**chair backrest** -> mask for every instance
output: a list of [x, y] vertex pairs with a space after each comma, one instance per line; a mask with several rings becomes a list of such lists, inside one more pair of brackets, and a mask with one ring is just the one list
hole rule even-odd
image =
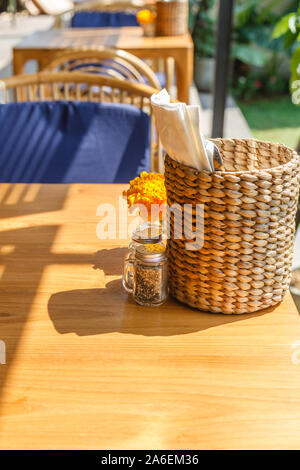
[[134, 0], [130, 1], [98, 0], [90, 0], [92, 1], [83, 2], [76, 5], [71, 9], [60, 14], [56, 15], [54, 26], [55, 27], [59, 28], [63, 26], [69, 27], [72, 22], [72, 18], [78, 13], [83, 12], [125, 12], [129, 14], [135, 14], [140, 10], [146, 8], [155, 11], [156, 9], [156, 0]]
[[53, 71], [86, 72], [98, 73], [116, 78], [123, 79], [138, 83], [145, 83], [155, 88], [160, 89], [160, 84], [155, 74], [145, 62], [132, 54], [119, 49], [99, 47], [96, 49], [91, 49], [73, 50], [60, 53], [46, 65], [43, 70]]
[[137, 18], [135, 13], [128, 12], [98, 11], [82, 11], [74, 13], [74, 14], [71, 20], [71, 28], [93, 28], [108, 27], [112, 28], [119, 27], [127, 27], [138, 26]]
[[24, 102], [4, 104], [0, 105], [0, 182], [11, 183], [127, 183], [142, 172], [150, 170], [149, 147], [149, 138], [150, 128], [148, 115], [136, 107], [121, 104], [69, 101], [45, 101], [41, 102]]
[[88, 74], [72, 72], [42, 72], [36, 74], [15, 76], [0, 81], [0, 101], [7, 103], [14, 102], [37, 101], [59, 101], [57, 100], [115, 103], [132, 105], [139, 109], [150, 116], [150, 168], [154, 171], [158, 169], [162, 170], [163, 166], [162, 159], [162, 151], [154, 123], [154, 118], [151, 107], [150, 98], [152, 94], [157, 92], [158, 90], [144, 84], [133, 83], [128, 81], [94, 74]]
[[116, 102], [120, 103], [133, 104], [142, 109], [147, 108], [149, 113], [151, 109], [149, 97], [159, 90], [141, 83], [135, 83], [128, 81], [96, 74], [91, 74], [76, 72], [45, 72], [47, 71], [34, 74], [27, 74], [14, 76], [0, 80], [0, 88], [3, 102], [26, 101], [77, 100], [77, 101]]

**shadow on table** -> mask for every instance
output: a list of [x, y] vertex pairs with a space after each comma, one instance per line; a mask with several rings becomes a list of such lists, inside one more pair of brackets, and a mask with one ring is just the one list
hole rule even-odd
[[94, 264], [93, 268], [96, 269], [103, 270], [106, 275], [121, 275], [123, 268], [123, 261], [125, 257], [128, 252], [128, 247], [117, 247], [112, 249], [102, 249], [95, 253], [94, 258]]
[[[66, 185], [56, 186], [55, 197], [49, 197], [49, 188], [44, 185], [15, 185], [11, 184], [1, 188], [0, 201], [1, 225], [0, 236], [0, 339], [5, 345], [5, 364], [0, 364], [0, 398], [10, 368], [13, 363], [15, 355], [33, 304], [43, 275], [46, 268], [54, 264], [71, 264], [92, 263], [93, 257], [85, 254], [71, 253], [53, 253], [52, 247], [61, 224], [47, 225], [47, 212], [58, 211], [63, 208], [69, 190]], [[43, 216], [36, 221], [29, 221], [21, 218], [23, 215], [41, 214]]]
[[[0, 364], [0, 397], [10, 367], [13, 361], [41, 279], [45, 268], [51, 261], [51, 248], [59, 228], [59, 225], [49, 225], [31, 226], [26, 221], [17, 219], [21, 216], [58, 210], [62, 208], [67, 194], [67, 187], [61, 187], [55, 200], [50, 200], [46, 188], [40, 185], [31, 186], [25, 185], [11, 185], [1, 188], [0, 205], [1, 216], [0, 247], [0, 339], [5, 345], [5, 364]], [[43, 252], [35, 249], [38, 244], [43, 244]], [[28, 252], [32, 254], [28, 257]]]
[[188, 308], [171, 298], [163, 305], [157, 308], [137, 306], [127, 295], [122, 288], [121, 279], [108, 282], [105, 288], [63, 291], [52, 295], [48, 304], [49, 315], [57, 331], [61, 334], [73, 332], [80, 336], [104, 334], [114, 332], [147, 336], [167, 336], [188, 334], [225, 324], [246, 320], [251, 317], [263, 315], [275, 309], [273, 307], [254, 314], [236, 315], [211, 314]]

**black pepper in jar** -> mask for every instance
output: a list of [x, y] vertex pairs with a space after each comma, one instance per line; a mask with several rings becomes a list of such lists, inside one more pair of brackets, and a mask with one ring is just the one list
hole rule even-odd
[[152, 306], [153, 305], [161, 305], [166, 299], [168, 294], [167, 279], [167, 259], [164, 245], [154, 244], [152, 245], [137, 247], [134, 274], [134, 282], [133, 295], [136, 302], [142, 305]]

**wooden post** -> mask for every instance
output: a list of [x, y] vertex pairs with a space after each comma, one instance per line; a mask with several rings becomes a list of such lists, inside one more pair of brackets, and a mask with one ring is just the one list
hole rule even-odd
[[212, 137], [214, 138], [223, 136], [224, 121], [229, 71], [230, 49], [232, 21], [233, 0], [220, 0], [219, 9], [217, 31], [217, 44], [216, 61], [214, 85], [213, 123], [212, 128]]

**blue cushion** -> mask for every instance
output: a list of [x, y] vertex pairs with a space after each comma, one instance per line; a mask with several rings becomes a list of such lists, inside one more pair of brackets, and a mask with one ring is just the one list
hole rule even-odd
[[72, 18], [71, 24], [72, 28], [83, 27], [95, 28], [100, 27], [117, 27], [134, 26], [138, 26], [136, 15], [132, 13], [120, 12], [109, 12], [87, 11], [81, 11], [74, 14]]
[[165, 88], [166, 84], [166, 77], [165, 73], [161, 72], [156, 72], [155, 74], [160, 84], [161, 88]]
[[4, 104], [0, 105], [0, 182], [49, 183], [116, 183], [127, 182], [144, 171], [149, 171], [149, 145], [150, 127], [149, 116], [134, 106], [119, 104], [57, 101], [59, 102], [33, 102]]

